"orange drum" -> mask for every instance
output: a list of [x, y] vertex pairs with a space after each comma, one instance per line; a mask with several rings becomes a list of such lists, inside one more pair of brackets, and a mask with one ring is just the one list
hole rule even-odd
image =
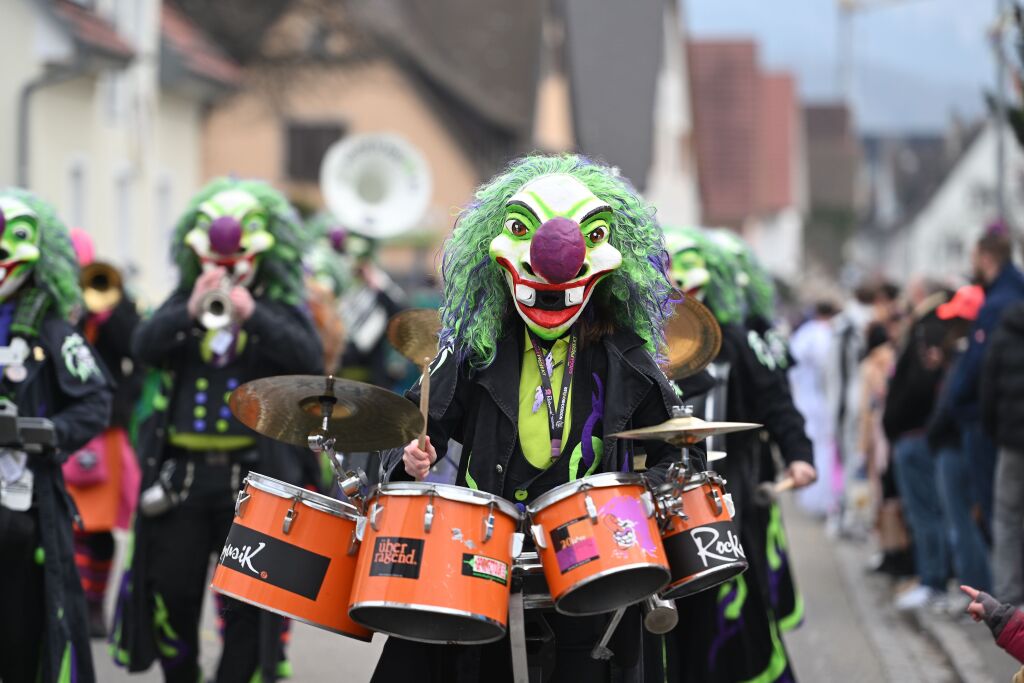
[[657, 524], [653, 499], [640, 474], [612, 472], [595, 475], [559, 486], [539, 497], [529, 509], [533, 535], [556, 610], [569, 615], [587, 615], [609, 612], [640, 601], [664, 588], [670, 574]]
[[733, 514], [731, 498], [726, 494], [722, 477], [714, 472], [703, 472], [689, 477], [684, 484], [676, 484], [665, 494], [658, 497], [659, 508], [664, 519], [662, 537], [672, 574], [669, 585], [660, 595], [665, 599], [677, 599], [711, 588], [742, 573], [748, 566], [740, 540], [732, 521]]
[[221, 553], [212, 581], [212, 588], [223, 594], [285, 616], [364, 641], [371, 640], [372, 632], [350, 619], [346, 611], [359, 549], [355, 531], [359, 517], [355, 508], [348, 504], [257, 473], [250, 472], [236, 501], [234, 522]]
[[376, 631], [419, 642], [475, 644], [498, 640], [506, 634], [514, 539], [521, 516], [513, 504], [497, 496], [457, 486], [424, 482], [399, 482], [380, 485], [371, 496], [349, 611], [353, 620]]

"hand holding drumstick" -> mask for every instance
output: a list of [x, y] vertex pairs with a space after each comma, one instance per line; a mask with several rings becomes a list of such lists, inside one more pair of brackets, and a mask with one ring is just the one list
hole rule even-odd
[[437, 459], [437, 454], [435, 449], [431, 443], [428, 435], [425, 439], [424, 448], [419, 447], [418, 439], [412, 440], [404, 449], [403, 458], [403, 462], [405, 470], [408, 474], [418, 481], [423, 480], [429, 472], [431, 467]]

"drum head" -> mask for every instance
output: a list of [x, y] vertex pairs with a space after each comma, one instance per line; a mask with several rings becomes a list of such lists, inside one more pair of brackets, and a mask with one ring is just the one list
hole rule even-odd
[[431, 606], [403, 605], [364, 602], [352, 606], [349, 611], [350, 618], [375, 631], [414, 641], [435, 644], [482, 644], [492, 642], [504, 637], [506, 630], [503, 625], [481, 616], [456, 610]]
[[637, 603], [658, 592], [670, 578], [669, 572], [662, 566], [652, 564], [642, 566], [620, 567], [603, 574], [599, 574], [575, 586], [561, 596], [556, 602], [556, 611], [571, 616], [582, 616], [600, 614], [614, 611], [619, 608]]

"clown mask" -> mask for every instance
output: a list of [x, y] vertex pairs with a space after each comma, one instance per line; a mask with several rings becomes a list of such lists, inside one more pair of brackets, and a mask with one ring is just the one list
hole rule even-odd
[[610, 242], [614, 214], [608, 203], [595, 196], [582, 182], [567, 174], [550, 174], [534, 179], [525, 185], [507, 202], [501, 233], [490, 243], [490, 256], [504, 269], [516, 308], [530, 330], [542, 339], [556, 339], [563, 335], [578, 318], [589, 301], [598, 282], [622, 264], [621, 254]]
[[247, 191], [235, 189], [230, 189], [219, 192], [199, 206], [194, 227], [185, 235], [185, 242], [196, 254], [204, 271], [219, 267], [225, 268], [233, 284], [249, 287], [255, 277], [259, 256], [274, 246], [274, 237], [268, 230], [269, 215], [260, 202]]
[[687, 236], [669, 232], [666, 236], [666, 244], [668, 251], [671, 255], [670, 270], [670, 278], [674, 286], [688, 296], [693, 296], [699, 300], [704, 298], [704, 290], [710, 281], [710, 274], [704, 257], [695, 241]]
[[34, 265], [40, 259], [40, 236], [37, 217], [34, 211], [22, 202], [10, 197], [0, 197], [0, 301], [7, 301], [20, 287], [28, 277]]

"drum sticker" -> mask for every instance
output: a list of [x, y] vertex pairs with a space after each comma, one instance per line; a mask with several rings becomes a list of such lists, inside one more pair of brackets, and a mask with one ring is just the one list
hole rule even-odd
[[475, 555], [463, 552], [462, 559], [462, 575], [469, 576], [495, 581], [503, 586], [507, 585], [508, 577], [508, 565], [498, 560], [480, 555]]
[[711, 569], [736, 563], [746, 563], [745, 553], [731, 521], [724, 521], [690, 529], [664, 538], [664, 545], [673, 575], [673, 581]]
[[420, 574], [420, 567], [424, 542], [423, 539], [417, 539], [398, 537], [377, 537], [369, 572], [369, 576], [382, 576], [418, 579]]
[[646, 556], [653, 557], [658, 556], [658, 550], [650, 531], [650, 526], [642, 500], [631, 496], [618, 496], [609, 500], [599, 511], [599, 518], [606, 529], [610, 531], [619, 551], [624, 553], [634, 547], [639, 547]]
[[219, 565], [311, 600], [316, 600], [330, 563], [330, 558], [288, 543], [236, 523], [231, 529], [219, 558]]
[[552, 530], [550, 534], [560, 572], [564, 574], [575, 568], [600, 558], [595, 539], [590, 534], [591, 524], [588, 517], [584, 516], [573, 520]]

